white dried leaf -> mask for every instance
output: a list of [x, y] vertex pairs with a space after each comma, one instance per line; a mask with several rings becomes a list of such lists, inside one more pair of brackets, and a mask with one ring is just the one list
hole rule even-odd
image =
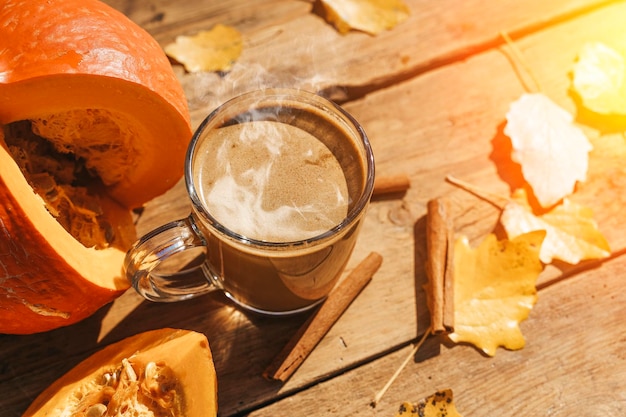
[[512, 103], [506, 116], [507, 122], [504, 132], [512, 141], [512, 159], [521, 165], [523, 176], [532, 189], [539, 203], [544, 207], [550, 207], [572, 193], [578, 181], [585, 181], [588, 168], [588, 154], [592, 149], [592, 145], [582, 130], [574, 125], [572, 115], [541, 93], [523, 94], [519, 99]]

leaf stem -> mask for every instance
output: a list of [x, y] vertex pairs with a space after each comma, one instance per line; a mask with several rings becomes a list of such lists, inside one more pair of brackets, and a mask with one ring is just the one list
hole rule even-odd
[[523, 55], [519, 49], [510, 37], [507, 32], [500, 32], [501, 37], [505, 40], [506, 44], [509, 46], [514, 57], [523, 68], [528, 74], [532, 80], [535, 86], [537, 92], [542, 92], [542, 88], [541, 85], [530, 66], [525, 59]]
[[484, 190], [465, 181], [459, 179], [451, 175], [446, 176], [446, 181], [466, 191], [487, 202], [491, 204], [497, 208], [503, 210], [506, 205], [513, 201], [506, 197], [493, 193]]
[[422, 336], [420, 340], [418, 341], [399, 367], [381, 390], [375, 395], [374, 399], [370, 403], [371, 408], [375, 408], [384, 395], [406, 366], [410, 360], [416, 354], [419, 349], [423, 344], [428, 336], [432, 334], [430, 327]]

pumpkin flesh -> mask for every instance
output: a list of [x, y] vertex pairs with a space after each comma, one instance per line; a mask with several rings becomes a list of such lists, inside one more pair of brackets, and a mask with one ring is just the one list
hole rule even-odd
[[[0, 10], [0, 202], [0, 309], [3, 313], [0, 322], [0, 333], [30, 334], [72, 324], [86, 318], [130, 287], [122, 269], [125, 252], [136, 238], [131, 211], [171, 188], [182, 178], [185, 151], [191, 136], [190, 120], [185, 95], [162, 49], [150, 35], [119, 12], [96, 0], [6, 0]], [[62, 168], [47, 170], [42, 167], [54, 163], [54, 154]], [[29, 152], [41, 145], [49, 148], [40, 154]], [[62, 181], [69, 169], [82, 172], [72, 172], [68, 184]]]
[[[122, 249], [112, 247], [105, 250], [87, 248], [70, 236], [48, 211], [39, 196], [33, 192], [2, 140], [0, 148], [0, 220], [0, 275], [0, 304], [3, 312], [0, 327], [3, 333], [24, 334], [60, 327], [82, 320], [113, 299], [128, 288], [127, 280], [121, 275], [121, 266], [125, 253]], [[129, 211], [111, 200], [110, 216], [129, 217]]]
[[208, 341], [203, 334], [187, 330], [169, 329], [160, 329], [135, 335], [100, 350], [79, 364], [41, 393], [24, 413], [22, 417], [99, 417], [103, 416], [134, 417], [214, 417], [217, 412], [217, 380]]
[[[104, 183], [117, 180], [115, 167], [109, 161], [127, 161], [132, 153], [127, 150], [131, 147], [113, 146], [106, 138], [88, 147], [81, 147], [77, 150], [86, 156], [78, 157], [71, 152], [72, 144], [58, 144], [36, 134], [42, 131], [49, 133], [48, 125], [39, 128], [36, 121], [31, 122], [17, 122], [6, 125], [4, 130], [5, 142], [11, 155], [16, 162], [25, 178], [36, 194], [42, 198], [48, 211], [64, 228], [70, 234], [85, 246], [103, 249], [112, 246], [125, 250], [136, 238], [130, 213], [126, 210], [119, 216], [113, 215], [115, 208], [122, 208], [119, 204], [111, 201], [104, 189]], [[104, 146], [107, 150], [106, 154], [98, 152], [111, 157], [104, 160], [97, 158], [89, 159], [90, 148]], [[116, 129], [109, 123], [101, 123], [104, 127], [104, 131]], [[116, 155], [123, 152], [127, 155]], [[65, 138], [67, 134], [59, 137]], [[99, 175], [101, 171], [105, 176]]]

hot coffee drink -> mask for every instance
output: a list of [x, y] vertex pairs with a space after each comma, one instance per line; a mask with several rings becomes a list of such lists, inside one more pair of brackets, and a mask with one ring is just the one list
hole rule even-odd
[[198, 149], [198, 153], [211, 155], [196, 174], [200, 197], [211, 215], [219, 222], [232, 231], [248, 238], [270, 242], [284, 242], [304, 240], [324, 233], [339, 223], [346, 217], [349, 198], [346, 181], [339, 162], [325, 145], [306, 131], [287, 124], [270, 121], [253, 121], [224, 127], [213, 132], [213, 137], [204, 141]]
[[[125, 263], [126, 272], [137, 291], [149, 300], [160, 301], [182, 300], [218, 289], [247, 309], [270, 314], [288, 314], [311, 308], [328, 294], [341, 275], [354, 247], [362, 219], [372, 193], [374, 177], [374, 161], [368, 139], [356, 121], [338, 106], [314, 94], [290, 89], [267, 89], [244, 94], [220, 106], [205, 119], [193, 136], [185, 162], [185, 179], [193, 210], [188, 217], [165, 224], [142, 237], [128, 252]], [[185, 264], [190, 255], [199, 262]], [[179, 272], [177, 265], [188, 265]], [[205, 256], [197, 258], [198, 250]]]
[[[260, 249], [214, 234], [208, 236], [208, 271], [239, 302], [253, 308], [272, 304], [286, 311], [299, 309], [324, 296], [337, 281], [354, 245], [356, 234], [349, 230], [332, 237], [332, 242], [322, 248], [307, 248], [306, 240], [322, 235], [339, 225], [346, 217], [351, 204], [357, 200], [365, 184], [365, 166], [357, 157], [356, 139], [339, 124], [321, 114], [301, 113], [299, 109], [268, 108], [238, 115], [210, 132], [197, 144], [196, 153], [202, 156], [202, 163], [195, 164], [193, 174], [198, 195], [210, 216], [223, 227], [247, 239], [277, 244], [272, 250]], [[264, 116], [269, 113], [279, 115], [268, 120]]]

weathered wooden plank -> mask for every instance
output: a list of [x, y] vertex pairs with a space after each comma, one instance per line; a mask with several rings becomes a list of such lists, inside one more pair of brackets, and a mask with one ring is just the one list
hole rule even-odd
[[[424, 214], [426, 199], [449, 193], [452, 187], [443, 180], [449, 174], [466, 179], [488, 191], [509, 195], [510, 190], [521, 185], [519, 168], [511, 162], [507, 140], [502, 131], [509, 105], [523, 93], [525, 89], [506, 47], [474, 56], [462, 63], [457, 63], [370, 95], [366, 99], [344, 105], [364, 126], [372, 141], [380, 173], [390, 173], [404, 170], [414, 181], [404, 201]], [[602, 132], [603, 126], [590, 124], [582, 118], [583, 110], [578, 107], [571, 91], [570, 81], [572, 66], [583, 43], [593, 40], [600, 41], [626, 52], [626, 35], [621, 28], [626, 9], [624, 2], [519, 40], [517, 45], [543, 87], [543, 92], [578, 118], [579, 125], [585, 130], [593, 144], [587, 181], [579, 186], [571, 199], [589, 206], [596, 212], [596, 219], [615, 251], [625, 248], [624, 225], [619, 215], [624, 204], [624, 175], [623, 158], [625, 150], [622, 132]], [[480, 213], [467, 212], [457, 220], [457, 231], [474, 236], [484, 235], [485, 229], [477, 226], [475, 219], [488, 219], [485, 225], [489, 227], [490, 208]], [[454, 192], [469, 211], [467, 195]], [[470, 210], [483, 210], [484, 205], [475, 199], [476, 205]], [[584, 28], [594, 28], [591, 33]]]
[[[414, 305], [408, 296], [415, 287], [415, 281], [423, 283], [423, 236], [414, 239], [411, 219], [422, 219], [428, 199], [445, 194], [452, 197], [458, 234], [467, 234], [475, 244], [495, 228], [498, 212], [489, 205], [446, 184], [444, 179], [447, 174], [457, 175], [491, 191], [507, 195], [511, 187], [519, 185], [509, 169], [514, 168], [501, 148], [505, 142], [501, 130], [509, 103], [525, 91], [505, 50], [492, 50], [374, 94], [360, 101], [346, 104], [346, 108], [363, 123], [372, 140], [380, 172], [393, 173], [403, 170], [411, 176], [413, 185], [403, 200], [375, 204], [357, 249], [357, 258], [373, 247], [384, 255], [387, 261], [375, 280], [350, 311], [354, 316], [339, 322], [284, 389], [294, 389], [299, 377], [312, 375], [327, 363], [345, 361], [351, 349], [340, 348], [339, 341], [347, 334], [360, 331], [360, 339], [368, 339], [371, 331], [393, 343], [415, 338]], [[519, 46], [532, 68], [541, 68], [537, 73], [548, 95], [565, 108], [575, 113], [576, 109], [568, 91], [571, 66], [582, 43], [592, 39], [619, 46], [625, 41], [624, 34], [617, 36], [626, 8], [622, 3], [520, 40]], [[589, 179], [574, 195], [574, 199], [591, 207], [599, 224], [615, 251], [622, 251], [626, 246], [621, 212], [626, 194], [623, 168], [624, 142], [622, 136], [605, 135], [600, 137], [590, 129], [596, 149], [592, 155]], [[549, 268], [540, 281], [541, 286], [561, 273], [572, 274], [571, 266], [559, 264], [559, 268]], [[375, 295], [394, 292], [382, 309]], [[355, 351], [362, 353], [369, 348], [360, 345]], [[585, 28], [595, 28], [592, 35]]]
[[[0, 415], [17, 415], [37, 393], [74, 364], [101, 345], [150, 328], [169, 326], [192, 328], [207, 333], [214, 351], [220, 384], [220, 406], [224, 415], [255, 407], [276, 396], [298, 390], [322, 377], [333, 375], [412, 341], [423, 327], [426, 315], [421, 288], [425, 278], [421, 267], [425, 259], [423, 217], [428, 199], [444, 194], [451, 194], [455, 212], [457, 232], [469, 235], [474, 243], [494, 229], [498, 212], [488, 205], [444, 183], [445, 174], [452, 173], [494, 192], [509, 193], [507, 154], [498, 150], [502, 140], [501, 129], [508, 104], [524, 90], [504, 49], [485, 52], [434, 70], [345, 105], [363, 123], [373, 142], [380, 174], [406, 172], [412, 177], [412, 187], [404, 198], [373, 202], [350, 268], [372, 249], [382, 253], [385, 260], [379, 273], [289, 382], [283, 386], [262, 380], [260, 373], [305, 317], [278, 320], [246, 315], [232, 308], [222, 296], [214, 295], [176, 305], [159, 305], [142, 302], [136, 294], [130, 292], [83, 323], [39, 336], [0, 336], [0, 392], [6, 393], [0, 404]], [[624, 4], [618, 4], [516, 41], [548, 94], [571, 111], [576, 110], [567, 92], [569, 68], [581, 43], [592, 38], [605, 40], [609, 43], [620, 42]], [[620, 215], [626, 183], [620, 157], [624, 155], [619, 135], [607, 141], [596, 140], [589, 181], [580, 188], [576, 198], [594, 208], [602, 229], [617, 250], [626, 246]], [[161, 223], [187, 214], [189, 208], [180, 183], [173, 191], [149, 204], [139, 223], [140, 233]], [[191, 77], [198, 92], [213, 85], [197, 77]], [[191, 97], [197, 116], [203, 112], [204, 99]], [[456, 363], [455, 356], [442, 356], [441, 370]], [[548, 345], [558, 343], [544, 334], [539, 341]], [[388, 375], [382, 372], [371, 377], [373, 381], [383, 381]], [[344, 395], [351, 395], [352, 389], [343, 384]], [[531, 25], [531, 13], [520, 26]], [[302, 395], [303, 401], [313, 401], [311, 396]], [[333, 84], [341, 84], [340, 78], [333, 78]], [[358, 374], [360, 378], [370, 378], [370, 374]], [[590, 35], [589, 27], [598, 28]]]
[[275, 0], [262, 1], [254, 0], [233, 0], [226, 2], [210, 0], [199, 0], [192, 2], [182, 2], [174, 0], [105, 0], [105, 2], [123, 13], [160, 40], [170, 40], [180, 34], [188, 34], [192, 31], [210, 29], [213, 25], [221, 23], [235, 26], [247, 32], [283, 23], [287, 21], [296, 19], [311, 12], [312, 8], [312, 1], [297, 1]]
[[370, 401], [410, 353], [413, 347], [406, 348], [250, 414], [255, 417], [283, 415], [393, 416], [403, 401], [415, 402], [444, 388], [452, 388], [459, 413], [464, 416], [569, 416], [573, 415], [596, 416], [623, 416], [626, 412], [626, 326], [623, 321], [626, 314], [626, 294], [623, 290], [626, 273], [626, 257], [622, 256], [603, 265], [540, 291], [538, 301], [529, 317], [521, 326], [527, 345], [517, 352], [499, 349], [493, 358], [485, 357], [472, 346], [448, 345], [444, 339], [429, 338], [373, 410], [369, 405]]
[[[423, 239], [414, 240], [413, 222], [424, 216], [427, 199], [446, 193], [451, 193], [456, 212], [457, 232], [467, 234], [475, 243], [492, 231], [497, 220], [497, 210], [462, 192], [455, 191], [442, 180], [450, 172], [488, 189], [507, 195], [510, 185], [502, 179], [507, 177], [506, 155], [498, 151], [503, 142], [501, 128], [508, 105], [523, 92], [523, 87], [505, 51], [493, 50], [369, 96], [361, 101], [347, 104], [346, 108], [362, 122], [372, 138], [380, 172], [403, 170], [411, 176], [413, 184], [403, 201], [380, 202], [373, 206], [357, 250], [357, 258], [372, 249], [382, 252], [386, 260], [380, 272], [350, 311], [351, 315], [340, 321], [283, 390], [291, 390], [329, 369], [361, 360], [381, 349], [380, 340], [388, 337], [391, 345], [403, 343], [416, 336], [415, 305], [408, 295], [415, 291], [415, 281], [422, 283]], [[550, 68], [549, 72], [540, 70], [537, 74], [544, 82], [547, 94], [570, 111], [576, 111], [568, 92], [568, 73], [582, 42], [590, 39], [585, 27], [605, 28], [594, 31], [593, 38], [616, 42], [614, 27], [619, 29], [625, 9], [622, 4], [520, 40], [519, 46], [533, 68]], [[611, 141], [598, 146], [592, 157], [591, 180], [576, 193], [576, 199], [590, 205], [595, 211], [602, 230], [616, 250], [624, 249], [624, 227], [619, 215], [625, 193], [616, 184], [607, 189], [606, 179], [610, 177], [615, 184], [623, 183], [622, 168], [612, 155], [623, 154], [623, 142]], [[372, 329], [382, 337], [367, 337]], [[348, 358], [352, 352], [358, 352], [359, 358]], [[342, 339], [349, 348], [341, 348]], [[605, 195], [598, 199], [600, 190]], [[566, 47], [562, 39], [568, 39]]]
[[606, 3], [607, 0], [508, 1], [408, 0], [412, 15], [407, 20], [393, 30], [374, 36], [358, 32], [342, 35], [323, 20], [317, 7], [312, 7], [312, 2], [238, 0], [226, 3], [207, 0], [188, 2], [142, 0], [135, 2], [107, 0], [146, 28], [163, 44], [171, 42], [177, 35], [194, 33], [220, 23], [232, 25], [238, 28], [246, 39], [243, 55], [228, 74], [186, 74], [179, 68], [179, 74], [189, 99], [196, 124], [211, 109], [233, 95], [262, 86], [291, 86], [324, 91], [333, 98], [345, 100], [409, 78], [437, 66], [456, 60], [501, 43], [500, 32], [525, 33]]

